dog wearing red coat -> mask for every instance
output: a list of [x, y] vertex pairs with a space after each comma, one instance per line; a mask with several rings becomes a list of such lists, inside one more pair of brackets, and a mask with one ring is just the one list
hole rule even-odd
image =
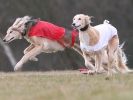
[[7, 33], [4, 39], [2, 40], [5, 42], [10, 42], [16, 39], [20, 39], [25, 38], [30, 44], [24, 51], [24, 55], [20, 61], [18, 62], [14, 68], [15, 71], [17, 71], [21, 70], [22, 67], [24, 63], [25, 63], [29, 60], [32, 60], [37, 61], [39, 60], [35, 57], [39, 54], [43, 52], [48, 53], [56, 52], [59, 51], [63, 51], [66, 47], [70, 47], [72, 48], [82, 55], [82, 53], [80, 50], [80, 48], [78, 43], [79, 42], [75, 43], [76, 39], [76, 36], [79, 34], [75, 31], [73, 31], [71, 32], [64, 28], [45, 21], [41, 21], [40, 19], [32, 19], [32, 18], [28, 16], [25, 16], [21, 18], [17, 18], [15, 22], [13, 24], [7, 31]]

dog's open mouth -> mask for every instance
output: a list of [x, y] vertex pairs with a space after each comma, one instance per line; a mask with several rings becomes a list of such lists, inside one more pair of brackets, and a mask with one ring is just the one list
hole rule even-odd
[[13, 36], [12, 38], [6, 41], [3, 42], [7, 43], [11, 42], [14, 38]]
[[77, 25], [79, 26], [73, 26], [73, 28], [77, 28], [76, 29], [82, 25]]

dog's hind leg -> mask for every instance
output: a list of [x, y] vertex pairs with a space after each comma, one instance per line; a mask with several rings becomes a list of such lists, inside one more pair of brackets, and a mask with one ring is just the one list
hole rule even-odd
[[115, 65], [116, 58], [117, 60], [116, 52], [118, 48], [119, 44], [119, 41], [118, 36], [114, 36], [109, 42], [108, 47], [108, 54], [107, 52], [108, 56], [108, 61], [109, 59], [108, 66], [108, 73], [106, 79], [109, 79], [110, 75], [111, 77], [113, 73], [112, 71], [113, 67], [117, 67], [113, 65]]
[[25, 54], [22, 58], [16, 65], [14, 69], [16, 71], [22, 70], [21, 69], [22, 67], [24, 63], [25, 63], [31, 58], [36, 56], [42, 52], [42, 50], [43, 46], [39, 45], [37, 46], [36, 46], [31, 50]]

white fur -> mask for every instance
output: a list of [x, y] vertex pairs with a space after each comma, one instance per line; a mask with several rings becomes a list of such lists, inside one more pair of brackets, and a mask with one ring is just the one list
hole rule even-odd
[[79, 33], [80, 41], [81, 39], [80, 45], [81, 49], [85, 50], [89, 52], [90, 51], [97, 51], [103, 48], [108, 45], [109, 40], [115, 35], [117, 35], [117, 29], [110, 24], [106, 23], [105, 22], [104, 20], [104, 24], [99, 24], [101, 25], [94, 26], [94, 30], [95, 29], [98, 31], [100, 36], [99, 35], [100, 38], [98, 42], [98, 43], [93, 46], [89, 46], [89, 41], [88, 43], [89, 37], [89, 36], [87, 32], [82, 33], [82, 32]]

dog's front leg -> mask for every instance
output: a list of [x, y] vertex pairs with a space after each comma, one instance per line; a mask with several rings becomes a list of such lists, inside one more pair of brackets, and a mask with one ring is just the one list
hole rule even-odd
[[35, 47], [33, 44], [31, 44], [24, 50], [24, 54], [28, 53], [29, 51]]
[[95, 67], [92, 63], [91, 60], [90, 55], [89, 55], [84, 52], [83, 51], [83, 55], [85, 62], [85, 66], [89, 69], [88, 74], [94, 74], [95, 72]]
[[30, 59], [36, 56], [42, 52], [42, 50], [43, 46], [39, 45], [37, 46], [36, 46], [31, 50], [25, 54], [22, 58], [16, 65], [14, 69], [16, 71], [22, 70], [21, 69], [22, 67], [24, 63], [25, 63]]
[[102, 66], [102, 58], [101, 60], [102, 56], [100, 51], [97, 55], [96, 53], [95, 60], [96, 73], [102, 73], [101, 68], [102, 70], [101, 64]]
[[[24, 50], [24, 54], [26, 54], [27, 53], [35, 47], [35, 45], [31, 44]], [[38, 61], [38, 58], [34, 57], [33, 57], [29, 59], [33, 61]]]

